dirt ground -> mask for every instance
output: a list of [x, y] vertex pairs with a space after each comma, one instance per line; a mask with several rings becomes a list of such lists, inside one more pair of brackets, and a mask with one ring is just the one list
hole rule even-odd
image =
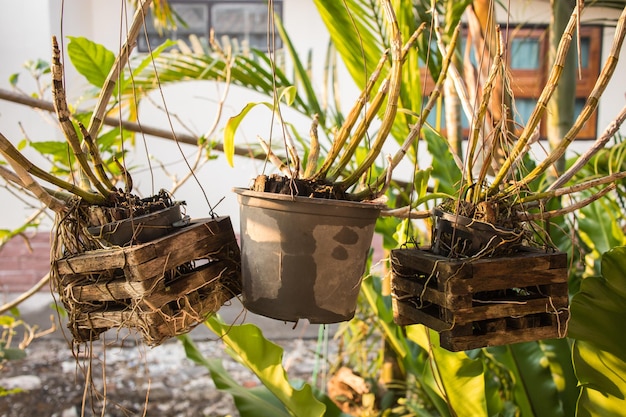
[[[99, 340], [94, 346], [90, 384], [85, 384], [87, 358], [81, 352], [77, 363], [66, 341], [53, 337], [44, 337], [34, 341], [27, 349], [27, 357], [22, 360], [8, 362], [0, 372], [0, 385], [6, 389], [19, 388], [23, 391], [0, 398], [0, 417], [16, 417], [137, 416], [190, 417], [205, 416], [239, 416], [230, 394], [217, 390], [206, 368], [196, 365], [186, 358], [181, 344], [174, 340], [152, 349], [130, 343], [112, 342], [105, 347]], [[314, 372], [316, 340], [308, 338], [273, 340], [285, 349], [284, 364], [291, 379], [309, 380]], [[220, 341], [214, 340], [201, 340], [195, 342], [200, 351], [208, 358], [221, 358], [225, 367], [234, 379], [244, 386], [253, 387], [260, 383], [252, 373], [229, 357]]]

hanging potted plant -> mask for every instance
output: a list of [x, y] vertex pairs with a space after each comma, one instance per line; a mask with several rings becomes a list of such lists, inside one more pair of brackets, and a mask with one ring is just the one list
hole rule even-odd
[[[287, 163], [277, 157], [268, 143], [259, 139], [268, 158], [279, 170], [281, 174], [257, 176], [250, 188], [236, 188], [241, 213], [242, 282], [243, 305], [250, 311], [280, 320], [295, 322], [305, 318], [314, 323], [331, 323], [348, 320], [353, 317], [376, 221], [384, 204], [383, 196], [391, 173], [370, 180], [371, 170], [394, 123], [400, 87], [403, 58], [421, 31], [417, 31], [404, 46], [390, 1], [383, 1], [382, 5], [390, 31], [391, 63], [386, 76], [379, 82], [379, 78], [389, 60], [387, 53], [383, 56], [342, 126], [337, 130], [327, 154], [322, 156], [317, 134], [317, 119], [313, 119], [308, 156], [304, 162], [299, 156], [294, 142], [285, 129]], [[224, 149], [233, 149], [234, 134], [242, 119], [255, 104], [251, 103], [238, 115], [230, 119], [225, 129]], [[380, 126], [365, 156], [356, 156], [369, 127], [382, 111]], [[278, 99], [290, 102], [295, 96], [295, 87], [289, 87], [282, 91]], [[373, 88], [378, 84], [378, 91], [373, 95]], [[357, 167], [347, 167], [358, 160]], [[280, 113], [276, 112], [282, 127]]]
[[[533, 185], [565, 152], [596, 107], [600, 96], [613, 74], [625, 32], [623, 13], [619, 22], [611, 52], [592, 93], [571, 129], [544, 160], [529, 168], [525, 168], [524, 159], [536, 134], [536, 129], [559, 79], [567, 51], [579, 18], [579, 10], [575, 9], [559, 45], [549, 79], [526, 125], [510, 146], [504, 145], [502, 161], [498, 163], [498, 138], [511, 137], [503, 121], [490, 132], [485, 132], [484, 120], [496, 79], [507, 75], [502, 55], [504, 49], [500, 39], [476, 114], [471, 117], [472, 122], [465, 161], [460, 167], [463, 181], [457, 196], [446, 200], [433, 210], [432, 245], [420, 249], [406, 248], [393, 250], [391, 254], [394, 319], [400, 325], [423, 324], [439, 332], [441, 346], [453, 351], [565, 336], [568, 318], [567, 255], [552, 248], [547, 232], [539, 222], [578, 210], [616, 188], [616, 182], [626, 177], [626, 171], [570, 184], [573, 177], [613, 135], [623, 120], [623, 115], [567, 170], [542, 189]], [[585, 193], [581, 200], [564, 208], [545, 210], [550, 200], [563, 196], [571, 197], [577, 193]], [[492, 138], [492, 142], [482, 146], [481, 162], [477, 162], [481, 138]]]
[[[75, 342], [87, 342], [98, 338], [101, 333], [112, 328], [126, 327], [137, 331], [148, 345], [156, 345], [171, 337], [187, 332], [240, 292], [240, 264], [239, 249], [229, 216], [217, 217], [212, 210], [208, 218], [191, 220], [180, 211], [185, 203], [174, 201], [166, 190], [147, 198], [139, 198], [133, 192], [132, 178], [121, 163], [114, 160], [125, 184], [125, 190], [115, 187], [110, 166], [105, 164], [94, 138], [100, 128], [109, 99], [141, 27], [150, 1], [143, 1], [137, 11], [125, 43], [105, 82], [88, 128], [78, 121], [75, 126], [66, 102], [63, 72], [57, 40], [53, 38], [52, 90], [57, 117], [77, 166], [72, 168], [80, 179], [78, 184], [64, 180], [41, 169], [28, 160], [7, 138], [0, 134], [0, 152], [14, 171], [2, 170], [2, 176], [28, 191], [56, 213], [52, 245], [52, 285], [68, 313], [70, 329]], [[60, 188], [52, 189], [41, 185], [34, 177]]]

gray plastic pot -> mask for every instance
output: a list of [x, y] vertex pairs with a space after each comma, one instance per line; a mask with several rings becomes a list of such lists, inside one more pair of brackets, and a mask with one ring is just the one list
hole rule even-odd
[[377, 219], [382, 206], [367, 203], [300, 197], [238, 189], [233, 189], [238, 195], [240, 211], [243, 304], [248, 310], [275, 319], [294, 322], [306, 318], [312, 323], [332, 323], [349, 320], [354, 316], [357, 299]]

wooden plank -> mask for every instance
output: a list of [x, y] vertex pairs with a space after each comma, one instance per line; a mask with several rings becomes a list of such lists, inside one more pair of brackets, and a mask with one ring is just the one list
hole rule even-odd
[[549, 253], [524, 251], [514, 255], [505, 257], [483, 258], [472, 261], [473, 276], [493, 276], [497, 270], [497, 275], [504, 275], [515, 274], [521, 271], [543, 271], [554, 268], [555, 264], [559, 264], [564, 256], [566, 260], [566, 254], [562, 253]]
[[163, 277], [157, 277], [141, 282], [129, 282], [124, 278], [115, 280], [108, 282], [96, 283], [72, 286], [70, 291], [71, 297], [79, 303], [83, 303], [93, 301], [101, 301], [105, 302], [112, 301], [117, 301], [127, 299], [137, 299], [143, 297], [150, 288], [160, 287], [158, 280], [163, 281]]
[[[131, 280], [141, 280], [148, 276], [155, 271], [159, 271], [172, 269], [190, 260], [212, 257], [225, 257], [231, 251], [235, 256], [239, 256], [239, 249], [232, 228], [216, 230], [214, 223], [211, 227], [204, 226], [191, 230], [195, 233], [186, 234], [175, 240], [168, 241], [168, 245], [158, 244], [150, 248], [160, 251], [160, 255], [148, 259], [143, 262], [139, 262], [141, 256], [136, 257], [130, 253], [127, 258], [129, 262], [127, 270], [127, 278]], [[220, 251], [224, 251], [224, 255], [220, 255]], [[229, 219], [227, 223], [221, 223], [230, 225]], [[190, 249], [190, 242], [194, 243]]]
[[522, 270], [506, 275], [497, 275], [493, 274], [476, 276], [471, 280], [462, 281], [471, 288], [471, 292], [476, 293], [483, 291], [494, 291], [515, 288], [520, 288], [544, 285], [557, 284], [567, 282], [567, 278], [568, 274], [566, 269], [549, 269], [541, 271]]
[[[212, 264], [205, 265], [190, 273], [180, 277], [173, 283], [166, 288], [165, 287], [160, 291], [155, 291], [138, 300], [140, 304], [145, 303], [157, 307], [162, 306], [183, 297], [194, 293], [201, 289], [207, 292], [212, 292], [216, 289], [220, 290], [220, 279], [226, 268], [224, 264], [220, 262], [216, 262]], [[199, 311], [201, 306], [195, 306]]]
[[[440, 305], [446, 305], [446, 299], [445, 294], [435, 289], [427, 287], [424, 290], [424, 283], [405, 278], [399, 276], [393, 275], [391, 283], [394, 293], [398, 294], [402, 293], [402, 295], [407, 294], [419, 298], [421, 297], [425, 301], [434, 303]], [[471, 304], [471, 296], [470, 298], [470, 306]]]
[[95, 250], [56, 261], [59, 274], [86, 273], [95, 272], [110, 269], [121, 269], [130, 263], [136, 265], [154, 259], [162, 254], [158, 252], [159, 248], [167, 247], [170, 243], [176, 247], [184, 247], [198, 240], [203, 236], [209, 236], [220, 231], [231, 234], [234, 241], [234, 234], [229, 217], [225, 216], [214, 219], [201, 219], [195, 220], [188, 226], [182, 228], [171, 234], [147, 243], [122, 248], [120, 247]]
[[428, 275], [439, 272], [439, 276], [455, 276], [461, 278], [471, 275], [472, 271], [470, 267], [467, 267], [465, 262], [461, 261], [451, 260], [445, 257], [433, 254], [429, 252], [418, 249], [396, 249], [391, 252], [392, 261], [400, 265], [404, 268], [409, 268], [423, 274]]
[[440, 346], [451, 351], [462, 351], [484, 347], [495, 346], [546, 339], [558, 338], [559, 336], [557, 329], [551, 326], [545, 326], [541, 327], [531, 328], [504, 332], [495, 332], [491, 334], [453, 337], [447, 332], [441, 332], [440, 337]]
[[129, 248], [126, 252], [127, 261], [129, 265], [139, 265], [161, 257], [172, 248], [184, 248], [189, 246], [190, 242], [204, 241], [207, 237], [216, 236], [217, 241], [228, 240], [231, 236], [234, 241], [235, 237], [229, 217], [220, 217], [215, 219], [204, 219], [195, 221], [191, 225], [184, 228], [179, 231], [144, 244]]
[[58, 273], [63, 275], [68, 274], [81, 274], [113, 269], [120, 269], [124, 267], [126, 263], [123, 251], [120, 247], [119, 249], [104, 249], [85, 252], [86, 253], [65, 258], [55, 261]]
[[[194, 240], [190, 240], [194, 244], [190, 247], [189, 240], [186, 245], [172, 246], [163, 251], [159, 257], [140, 264], [129, 263], [125, 271], [128, 280], [143, 280], [167, 270], [173, 269], [188, 261], [199, 259], [205, 259], [211, 257], [222, 258], [226, 258], [228, 254], [227, 249], [235, 244], [234, 236], [231, 238], [227, 232], [222, 234], [201, 236]], [[225, 250], [224, 254], [220, 254], [220, 250]]]
[[544, 313], [550, 313], [555, 309], [558, 310], [566, 309], [568, 304], [566, 299], [553, 300], [554, 308], [550, 303], [549, 298], [543, 298], [525, 301], [524, 304], [511, 303], [501, 304], [486, 304], [466, 309], [458, 310], [454, 312], [456, 323], [468, 323], [477, 321], [516, 316], [523, 316], [531, 314]]
[[[396, 312], [394, 315], [394, 321], [396, 314], [399, 318], [399, 322], [405, 323], [400, 325], [417, 324], [422, 324], [439, 332], [450, 328], [451, 324], [447, 323], [432, 315], [422, 310], [419, 310], [414, 307], [403, 302], [398, 302]], [[399, 324], [401, 323], [395, 322]]]
[[79, 285], [71, 287], [71, 297], [80, 303], [92, 301], [112, 302], [129, 299], [137, 301], [146, 300], [154, 305], [161, 306], [175, 299], [176, 294], [183, 295], [196, 290], [213, 280], [221, 278], [222, 273], [227, 274], [225, 262], [215, 262], [211, 264], [202, 265], [192, 272], [177, 278], [173, 284], [166, 286], [163, 276], [159, 276], [143, 281], [127, 281], [123, 278], [108, 282]]

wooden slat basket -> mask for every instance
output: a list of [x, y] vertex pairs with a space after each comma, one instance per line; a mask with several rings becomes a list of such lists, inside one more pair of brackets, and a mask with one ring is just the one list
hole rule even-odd
[[145, 343], [155, 346], [172, 337], [187, 332], [233, 297], [239, 294], [241, 289], [240, 253], [229, 216], [219, 218], [194, 220], [188, 225], [170, 234], [146, 243], [125, 247], [116, 247], [94, 250], [56, 260], [53, 267], [56, 288], [69, 314], [69, 326], [76, 342], [83, 342], [97, 339], [102, 332], [112, 328], [126, 327], [139, 331]]
[[440, 345], [451, 351], [457, 351], [543, 339], [565, 337], [568, 316], [567, 257], [565, 253], [556, 252], [548, 253], [529, 249], [505, 257], [452, 259], [436, 255], [427, 250], [413, 249], [396, 249], [391, 252], [394, 321], [399, 325], [422, 324], [440, 333]]

